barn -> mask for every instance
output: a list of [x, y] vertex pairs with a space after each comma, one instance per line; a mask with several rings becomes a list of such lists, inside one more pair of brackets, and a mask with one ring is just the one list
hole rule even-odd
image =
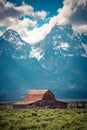
[[25, 100], [18, 102], [13, 104], [13, 108], [36, 108], [40, 107], [47, 108], [66, 108], [68, 104], [63, 102], [59, 101], [56, 100], [54, 94], [49, 90], [30, 90], [28, 94], [26, 96]]

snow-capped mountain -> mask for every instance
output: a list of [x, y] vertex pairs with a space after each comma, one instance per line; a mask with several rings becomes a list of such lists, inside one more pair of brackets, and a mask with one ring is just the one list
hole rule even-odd
[[[34, 45], [33, 48], [37, 50], [37, 54], [39, 49], [40, 54], [39, 57], [40, 57], [39, 61], [42, 67], [43, 68], [51, 73], [50, 78], [51, 78], [50, 81], [52, 81], [53, 86], [58, 86], [64, 90], [68, 88], [71, 89], [80, 90], [84, 90], [84, 88], [87, 90], [86, 86], [87, 82], [87, 67], [86, 69], [87, 63], [87, 36], [84, 38], [84, 34], [82, 37], [81, 35], [74, 32], [71, 25], [67, 25], [59, 26], [56, 25], [46, 37], [44, 40]], [[83, 37], [84, 39], [83, 41]]]
[[[73, 30], [71, 26], [72, 25], [68, 25], [58, 26], [57, 25], [50, 31], [52, 32], [48, 34], [44, 40], [38, 43], [33, 46], [34, 50], [36, 49], [37, 50], [36, 52], [40, 54], [39, 57], [44, 58], [44, 54], [45, 56], [47, 52], [48, 54], [49, 52], [48, 56], [48, 58], [51, 53], [52, 53], [54, 53], [54, 55], [58, 55], [66, 57], [66, 56], [70, 57], [75, 56], [83, 56], [83, 57], [85, 56], [86, 58], [86, 49], [87, 39], [85, 38], [86, 39], [85, 43], [81, 35], [80, 34], [76, 34]], [[52, 51], [50, 54], [50, 52], [49, 51], [51, 50]]]
[[16, 31], [12, 30], [8, 30], [1, 36], [0, 41], [1, 41], [0, 48], [2, 48], [0, 52], [3, 53], [9, 54], [10, 56], [17, 59], [17, 58], [20, 59], [25, 59], [29, 57], [31, 48], [29, 44], [22, 40], [20, 36]]
[[51, 32], [45, 37], [45, 39], [33, 45], [25, 42], [23, 41], [18, 33], [12, 30], [7, 30], [0, 38], [0, 66], [1, 70], [0, 74], [0, 89], [1, 87], [0, 96], [1, 94], [0, 99], [3, 100], [15, 100], [19, 98], [19, 97], [23, 98], [27, 92], [31, 89], [51, 89], [54, 93], [57, 98], [87, 98], [86, 91], [87, 93], [87, 36], [83, 34], [81, 35], [74, 32], [71, 25], [64, 25], [60, 26], [56, 25], [56, 26], [52, 28]]

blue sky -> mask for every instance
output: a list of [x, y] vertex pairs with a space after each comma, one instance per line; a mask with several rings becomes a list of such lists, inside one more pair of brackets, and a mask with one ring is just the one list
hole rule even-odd
[[11, 29], [15, 30], [20, 34], [23, 39], [23, 40], [33, 43], [37, 42], [45, 38], [45, 37], [51, 30], [55, 25], [71, 24], [73, 28], [76, 32], [83, 33], [87, 33], [87, 0], [0, 0], [0, 35], [2, 35], [4, 31], [8, 30], [6, 29]]
[[18, 6], [19, 6], [23, 3], [21, 2], [24, 2], [32, 6], [32, 8], [33, 6], [35, 11], [44, 10], [48, 12], [50, 12], [50, 14], [51, 16], [57, 14], [57, 10], [58, 8], [62, 8], [63, 4], [63, 0], [23, 0], [25, 1], [21, 0], [6, 0], [13, 3], [17, 5]]

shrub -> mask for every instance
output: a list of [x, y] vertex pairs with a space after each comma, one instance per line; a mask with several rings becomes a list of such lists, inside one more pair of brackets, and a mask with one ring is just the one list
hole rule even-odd
[[58, 110], [52, 109], [8, 109], [6, 108], [2, 109], [1, 107], [0, 112], [0, 130], [68, 130], [66, 129], [73, 130], [86, 130], [87, 126], [87, 109], [78, 109], [74, 108], [70, 109], [62, 109]]

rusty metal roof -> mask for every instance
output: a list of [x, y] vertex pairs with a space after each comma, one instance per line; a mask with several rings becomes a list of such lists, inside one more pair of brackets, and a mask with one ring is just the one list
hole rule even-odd
[[33, 104], [31, 103], [36, 102], [42, 100], [43, 97], [46, 92], [51, 91], [49, 90], [30, 90], [26, 97], [24, 101], [21, 101], [13, 104], [18, 105], [22, 105]]
[[48, 91], [50, 90], [30, 90], [28, 94], [43, 94], [47, 92]]
[[25, 100], [32, 101], [37, 101], [42, 100], [43, 97], [45, 93], [49, 91], [50, 90], [30, 90], [30, 91], [27, 95], [25, 99]]

